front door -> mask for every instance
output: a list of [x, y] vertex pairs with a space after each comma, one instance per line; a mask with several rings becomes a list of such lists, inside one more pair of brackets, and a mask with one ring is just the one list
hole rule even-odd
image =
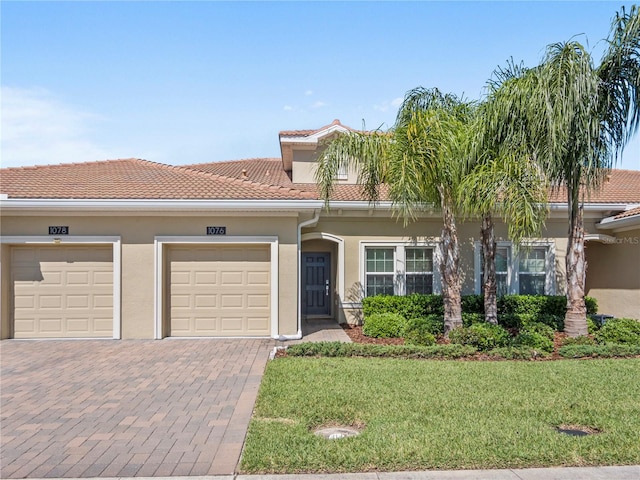
[[330, 264], [330, 253], [302, 253], [303, 270], [302, 281], [304, 295], [303, 308], [304, 315], [321, 316], [330, 316], [331, 312]]

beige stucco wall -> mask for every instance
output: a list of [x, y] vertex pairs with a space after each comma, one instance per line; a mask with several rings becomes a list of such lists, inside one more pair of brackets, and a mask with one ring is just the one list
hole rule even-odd
[[[380, 211], [367, 212], [325, 212], [316, 226], [303, 229], [303, 234], [312, 232], [333, 234], [344, 240], [344, 256], [345, 298], [336, 298], [334, 303], [350, 304], [360, 302], [362, 289], [360, 273], [361, 252], [360, 248], [361, 242], [437, 242], [442, 230], [442, 220], [437, 216], [421, 219], [406, 226]], [[479, 222], [458, 222], [457, 226], [460, 245], [460, 266], [463, 273], [463, 294], [475, 294], [474, 257], [474, 245], [479, 239]], [[541, 238], [554, 246], [555, 265], [556, 269], [555, 294], [565, 294], [565, 280], [566, 234], [567, 228], [566, 219], [562, 217], [548, 219]], [[350, 322], [360, 321], [359, 310], [346, 307], [339, 315], [333, 314], [336, 319], [346, 319]], [[497, 240], [508, 240], [507, 226], [496, 219], [495, 232]], [[302, 242], [303, 251], [313, 251], [318, 246], [308, 242]], [[335, 243], [323, 240], [324, 245], [335, 245]], [[593, 229], [593, 222], [588, 227]]]
[[[2, 221], [3, 236], [47, 236], [49, 225], [68, 225], [71, 236], [120, 236], [122, 269], [121, 280], [121, 335], [123, 339], [154, 338], [155, 255], [154, 236], [205, 236], [206, 226], [221, 225], [227, 226], [227, 236], [277, 236], [279, 241], [279, 334], [294, 335], [297, 330], [297, 216], [255, 216], [229, 215], [217, 216], [212, 213], [206, 216], [190, 216], [186, 214], [181, 216], [102, 216], [53, 215], [43, 216], [3, 216]], [[11, 321], [6, 300], [10, 287], [7, 252], [9, 247], [4, 245], [2, 252], [2, 336]]]
[[597, 299], [600, 313], [613, 315], [617, 317], [624, 317], [640, 319], [640, 229], [614, 233], [614, 240], [604, 243], [593, 241], [587, 242], [586, 252], [587, 264], [586, 294]]
[[[293, 150], [292, 175], [292, 181], [295, 183], [315, 183], [316, 163], [319, 153], [323, 150], [310, 150], [307, 149], [303, 150]], [[347, 172], [347, 178], [336, 179], [338, 184], [357, 184], [357, 171], [353, 168], [349, 168]]]

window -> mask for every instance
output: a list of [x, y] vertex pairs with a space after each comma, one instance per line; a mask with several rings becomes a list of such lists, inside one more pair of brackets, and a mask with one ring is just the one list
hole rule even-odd
[[406, 278], [406, 294], [418, 293], [427, 294], [433, 292], [433, 250], [430, 248], [406, 248], [405, 272]]
[[341, 164], [338, 168], [336, 176], [337, 180], [348, 180], [348, 171], [347, 164]]
[[390, 295], [394, 294], [394, 248], [368, 248], [366, 251], [366, 295], [371, 296], [381, 294]]
[[400, 295], [416, 293], [430, 294], [434, 292], [434, 247], [420, 247], [400, 245], [384, 246], [372, 246], [364, 246], [364, 280], [366, 297], [380, 294], [389, 295]]
[[[518, 252], [513, 249], [510, 242], [498, 242], [496, 252], [496, 279], [498, 296], [509, 294], [536, 295], [554, 295], [555, 271], [555, 261], [553, 243], [545, 241], [529, 241], [522, 245]], [[483, 293], [483, 260], [480, 242], [476, 242], [476, 293]]]
[[[509, 281], [510, 247], [506, 246], [497, 246], [495, 254], [496, 291], [497, 296], [501, 296], [509, 293]], [[480, 248], [480, 292], [484, 293], [484, 257]]]
[[519, 293], [525, 295], [545, 295], [546, 271], [546, 265], [547, 247], [532, 247], [530, 248], [521, 250], [519, 257], [518, 282], [519, 286]]

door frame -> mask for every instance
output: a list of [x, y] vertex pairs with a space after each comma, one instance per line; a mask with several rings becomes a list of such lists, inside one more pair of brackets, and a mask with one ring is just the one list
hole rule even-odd
[[279, 291], [278, 287], [279, 269], [279, 241], [277, 236], [226, 236], [222, 237], [210, 236], [155, 236], [154, 241], [155, 260], [154, 271], [155, 294], [154, 309], [154, 339], [163, 339], [165, 334], [164, 321], [166, 316], [164, 306], [165, 295], [169, 292], [164, 288], [165, 282], [165, 274], [167, 266], [165, 246], [174, 245], [187, 245], [191, 244], [202, 245], [250, 245], [254, 244], [270, 246], [270, 280], [271, 284], [270, 295], [271, 308], [270, 315], [271, 329], [271, 338], [278, 338], [279, 333]]
[[[305, 255], [325, 255], [328, 259], [327, 265], [328, 267], [328, 274], [326, 277], [329, 283], [329, 288], [328, 313], [324, 314], [309, 314], [305, 312], [306, 306], [306, 301], [304, 302], [302, 307], [304, 318], [333, 318], [334, 316], [333, 299], [335, 294], [334, 291], [334, 284], [332, 272], [332, 260], [333, 260], [331, 252], [327, 251], [302, 251], [301, 255], [303, 263], [302, 268], [304, 268], [304, 261]], [[303, 293], [306, 292], [307, 283], [306, 282], [307, 278], [304, 272], [301, 279], [302, 289]]]

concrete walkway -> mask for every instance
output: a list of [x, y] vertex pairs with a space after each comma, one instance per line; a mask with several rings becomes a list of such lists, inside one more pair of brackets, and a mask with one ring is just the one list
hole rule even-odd
[[[485, 470], [434, 471], [418, 472], [382, 472], [339, 474], [275, 475], [237, 475], [198, 477], [171, 477], [171, 480], [638, 480], [640, 476], [640, 466], [611, 466], [607, 467], [594, 467], [578, 468], [574, 467], [552, 468]], [[140, 477], [125, 480], [145, 480]]]

